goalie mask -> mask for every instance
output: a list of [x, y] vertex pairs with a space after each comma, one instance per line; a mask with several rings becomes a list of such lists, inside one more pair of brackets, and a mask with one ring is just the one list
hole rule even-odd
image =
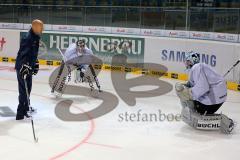
[[185, 61], [185, 65], [187, 69], [191, 69], [193, 65], [194, 65], [200, 62], [200, 57], [198, 53], [194, 53], [192, 50], [191, 52], [187, 53]]
[[85, 49], [85, 40], [81, 39], [83, 40], [79, 40], [76, 42], [77, 50], [77, 51], [81, 53], [82, 52], [83, 52], [84, 47]]

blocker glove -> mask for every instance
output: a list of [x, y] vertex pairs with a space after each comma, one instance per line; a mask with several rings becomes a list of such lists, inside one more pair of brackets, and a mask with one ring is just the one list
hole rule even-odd
[[39, 60], [37, 58], [33, 72], [33, 75], [36, 75], [38, 73], [39, 69]]
[[27, 64], [23, 64], [20, 70], [20, 74], [23, 79], [27, 78], [25, 77], [31, 74], [32, 72], [32, 68]]

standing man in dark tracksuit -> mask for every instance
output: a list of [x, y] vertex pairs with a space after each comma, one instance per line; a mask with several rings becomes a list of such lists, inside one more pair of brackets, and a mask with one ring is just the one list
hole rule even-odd
[[18, 85], [19, 93], [19, 103], [17, 111], [16, 120], [21, 120], [25, 117], [29, 118], [30, 117], [28, 113], [29, 109], [28, 102], [25, 85], [24, 83], [24, 79], [26, 79], [28, 91], [28, 92], [30, 96], [32, 85], [32, 75], [36, 75], [39, 69], [39, 63], [37, 58], [38, 56], [39, 45], [40, 35], [42, 34], [43, 28], [43, 22], [40, 20], [33, 20], [31, 28], [27, 34], [22, 40], [21, 38], [20, 48], [17, 55], [15, 67], [17, 74]]

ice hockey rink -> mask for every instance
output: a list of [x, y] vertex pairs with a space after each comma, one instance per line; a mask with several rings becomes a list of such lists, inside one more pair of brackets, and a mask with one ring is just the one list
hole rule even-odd
[[[119, 115], [127, 112], [136, 114], [140, 109], [142, 113], [157, 113], [159, 109], [164, 114], [180, 114], [180, 105], [179, 100], [173, 90], [165, 95], [149, 98], [138, 98], [135, 106], [128, 106], [117, 94], [113, 87], [109, 71], [101, 71], [99, 75], [99, 80], [102, 86], [103, 91], [111, 92], [118, 97], [119, 102], [116, 108], [112, 111], [98, 118], [87, 121], [81, 121], [69, 122], [60, 120], [55, 114], [55, 108], [57, 103], [65, 98], [74, 101], [71, 107], [74, 113], [81, 113], [91, 110], [98, 105], [100, 101], [98, 99], [89, 97], [63, 95], [63, 97], [57, 99], [51, 95], [48, 80], [50, 73], [56, 68], [48, 66], [40, 66], [39, 74], [33, 79], [33, 88], [31, 98], [31, 103], [38, 111], [34, 118], [36, 134], [39, 139], [38, 143], [34, 143], [30, 121], [16, 121], [14, 115], [10, 117], [0, 117], [0, 154], [1, 160], [53, 160], [57, 159], [62, 160], [79, 160], [83, 159], [92, 160], [102, 159], [107, 160], [143, 160], [147, 159], [152, 160], [166, 159], [177, 160], [193, 159], [197, 160], [208, 159], [226, 160], [227, 159], [235, 160], [239, 159], [240, 147], [239, 149], [240, 139], [239, 125], [237, 126], [232, 134], [228, 135], [223, 134], [217, 131], [201, 131], [193, 129], [181, 121], [150, 121], [146, 122], [142, 121], [135, 122], [127, 121], [121, 121]], [[18, 92], [15, 72], [13, 68], [14, 64], [6, 63], [0, 63], [0, 91], [1, 107], [8, 107], [15, 112], [18, 104]], [[227, 101], [219, 111], [224, 113], [238, 122], [240, 121], [240, 92], [228, 91], [228, 97]], [[166, 81], [173, 85], [178, 81], [169, 79], [161, 78], [161, 80]], [[147, 86], [137, 87], [137, 90], [147, 90]]]

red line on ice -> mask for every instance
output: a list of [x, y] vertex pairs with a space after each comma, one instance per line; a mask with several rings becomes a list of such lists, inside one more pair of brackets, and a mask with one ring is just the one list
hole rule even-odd
[[[65, 151], [50, 158], [48, 159], [51, 160], [55, 160], [65, 156], [71, 152], [75, 150], [82, 145], [88, 140], [89, 140], [93, 133], [95, 128], [95, 124], [93, 118], [92, 120], [90, 115], [86, 115], [89, 117], [90, 121], [90, 129], [85, 138], [80, 142], [69, 149]], [[49, 99], [48, 98], [47, 96], [40, 95], [33, 93], [32, 93], [33, 95], [45, 98]], [[15, 90], [13, 90], [0, 88], [0, 90], [3, 90], [13, 92], [18, 92]], [[79, 109], [83, 112], [85, 111], [80, 108], [75, 106], [75, 107]]]
[[[55, 160], [61, 158], [65, 156], [71, 152], [75, 150], [81, 146], [81, 145], [85, 144], [89, 144], [105, 147], [117, 149], [121, 149], [121, 147], [117, 146], [108, 145], [95, 143], [91, 142], [88, 142], [88, 141], [92, 135], [95, 129], [95, 123], [93, 119], [91, 119], [91, 116], [86, 113], [90, 120], [90, 125], [91, 123], [90, 129], [88, 133], [84, 139], [80, 142], [67, 150], [54, 156], [48, 159], [51, 160]], [[33, 95], [41, 97], [46, 98], [48, 99], [49, 97], [32, 93]], [[16, 90], [4, 89], [0, 88], [0, 90], [4, 90], [13, 92], [17, 92]], [[83, 112], [84, 112], [84, 110], [80, 108], [73, 105], [73, 106], [77, 108]], [[37, 83], [42, 84], [46, 84], [48, 83], [42, 82], [34, 82]], [[6, 80], [10, 80], [12, 79], [8, 79], [0, 78], [1, 79]], [[14, 81], [16, 80], [11, 80]]]

